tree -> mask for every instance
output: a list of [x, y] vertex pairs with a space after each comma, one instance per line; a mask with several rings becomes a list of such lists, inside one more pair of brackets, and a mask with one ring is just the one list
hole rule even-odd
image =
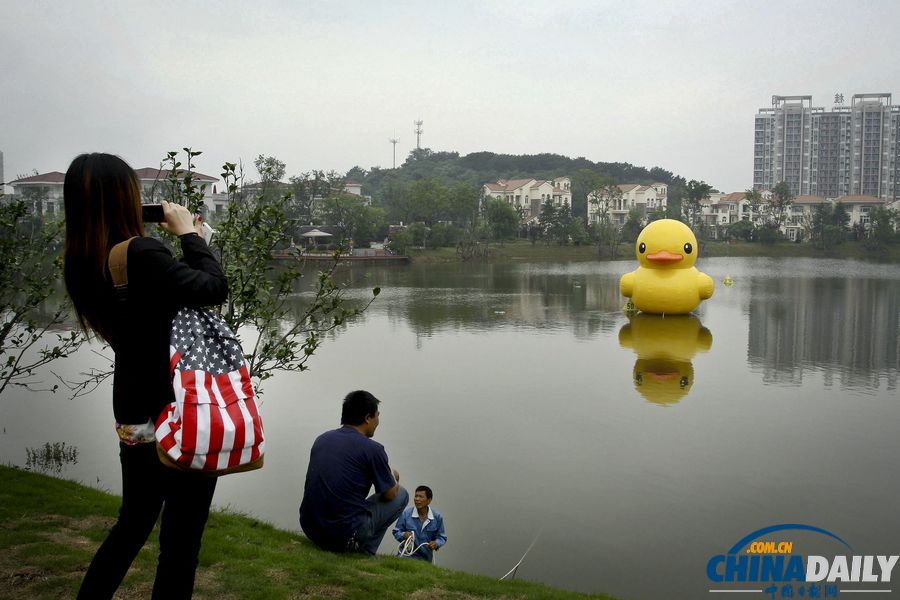
[[[61, 248], [63, 221], [47, 219], [37, 226], [35, 215], [29, 215], [27, 203], [19, 198], [0, 203], [0, 336], [0, 394], [10, 386], [37, 389], [42, 384], [33, 378], [37, 370], [76, 351], [85, 340], [79, 330], [69, 330], [71, 308], [67, 296], [63, 295], [57, 284], [62, 278]], [[59, 385], [53, 385], [50, 390], [55, 391]]]
[[578, 170], [571, 176], [572, 188], [572, 192], [573, 214], [579, 215], [582, 214], [582, 207], [584, 207], [584, 216], [588, 214], [588, 208], [590, 200], [590, 195], [593, 191], [613, 182], [595, 171], [591, 169], [584, 168]]
[[334, 171], [313, 170], [290, 177], [289, 182], [291, 194], [291, 201], [288, 211], [288, 217], [294, 220], [298, 225], [312, 224], [316, 216], [318, 208], [315, 204], [335, 191], [343, 191], [344, 178]]
[[556, 209], [556, 220], [553, 228], [552, 235], [559, 245], [568, 245], [571, 239], [571, 233], [573, 221], [577, 219], [573, 217], [569, 203], [564, 203]]
[[272, 156], [265, 156], [261, 154], [254, 160], [254, 165], [259, 173], [262, 183], [280, 182], [284, 176], [286, 168], [285, 163]]
[[890, 209], [880, 206], [875, 206], [870, 209], [869, 216], [869, 226], [868, 237], [866, 241], [867, 248], [874, 251], [880, 251], [888, 244], [895, 243], [897, 239], [895, 228], [900, 218], [900, 211]]
[[502, 241], [517, 236], [520, 219], [514, 207], [505, 201], [491, 197], [485, 197], [483, 205], [483, 215], [490, 233], [494, 239]]
[[392, 251], [400, 255], [405, 255], [410, 247], [413, 246], [413, 235], [408, 231], [408, 227], [403, 229], [396, 231], [390, 235], [389, 246]]
[[647, 223], [649, 223], [657, 220], [664, 219], [668, 217], [668, 211], [667, 207], [660, 206], [647, 213], [646, 218]]
[[448, 203], [448, 188], [433, 177], [426, 177], [413, 183], [409, 191], [412, 211], [412, 220], [424, 222], [428, 226], [441, 219], [446, 212]]
[[749, 219], [747, 220], [741, 220], [727, 226], [727, 235], [732, 239], [737, 239], [749, 242], [754, 240], [755, 227]]
[[375, 238], [377, 230], [384, 225], [384, 210], [366, 205], [365, 199], [357, 195], [340, 191], [329, 194], [322, 202], [322, 217], [324, 224], [337, 234], [337, 239], [342, 242], [353, 239], [357, 243], [363, 241], [369, 241]]
[[811, 239], [820, 250], [827, 251], [834, 246], [843, 242], [847, 234], [850, 217], [842, 203], [838, 202], [834, 205], [823, 203], [815, 207], [814, 211], [805, 224]]
[[847, 211], [842, 202], [838, 201], [834, 207], [832, 218], [832, 224], [841, 229], [842, 235], [850, 225], [851, 217]]
[[682, 199], [682, 214], [687, 224], [696, 232], [702, 233], [703, 229], [702, 214], [702, 208], [704, 201], [709, 200], [712, 187], [708, 184], [702, 181], [690, 180], [686, 186], [684, 195]]
[[549, 245], [551, 241], [556, 238], [556, 231], [558, 228], [558, 211], [551, 199], [548, 199], [541, 205], [541, 209], [538, 217], [541, 229], [541, 235], [544, 239], [545, 243]]
[[636, 208], [629, 209], [629, 211], [622, 229], [622, 239], [626, 241], [635, 242], [643, 227], [640, 211]]
[[591, 192], [588, 198], [589, 202], [596, 206], [598, 218], [593, 227], [596, 240], [598, 244], [598, 254], [602, 255], [605, 247], [610, 258], [615, 258], [618, 253], [618, 245], [621, 240], [621, 232], [618, 227], [613, 221], [611, 212], [615, 207], [620, 205], [623, 194], [621, 188], [608, 181], [605, 185]]
[[460, 183], [452, 186], [449, 191], [448, 195], [447, 210], [449, 218], [455, 223], [464, 227], [470, 224], [477, 218], [480, 196], [480, 191], [477, 187]]
[[683, 177], [677, 176], [672, 179], [668, 187], [667, 195], [666, 218], [678, 220], [682, 219], [682, 205], [685, 194], [685, 190], [687, 183]]
[[792, 205], [794, 197], [789, 186], [786, 182], [782, 181], [771, 190], [772, 194], [768, 202], [766, 223], [778, 230], [785, 223], [788, 213]]
[[758, 190], [752, 189], [746, 189], [744, 195], [744, 196], [748, 203], [751, 212], [750, 217], [751, 223], [759, 216], [763, 202], [762, 194]]
[[[354, 316], [365, 310], [381, 291], [377, 287], [372, 290], [372, 298], [361, 307], [349, 305], [343, 295], [343, 288], [334, 283], [332, 276], [337, 264], [338, 250], [330, 266], [317, 274], [311, 298], [299, 309], [287, 302], [295, 296], [295, 284], [302, 276], [303, 258], [295, 254], [283, 254], [276, 267], [274, 259], [277, 253], [284, 250], [290, 243], [290, 223], [285, 216], [292, 199], [291, 192], [237, 201], [236, 195], [239, 185], [234, 163], [225, 163], [222, 174], [229, 196], [227, 215], [219, 224], [211, 245], [218, 252], [223, 269], [229, 282], [229, 295], [221, 314], [233, 331], [241, 337], [251, 376], [262, 382], [278, 371], [304, 371], [308, 360], [321, 344], [325, 334], [341, 326]], [[185, 203], [190, 205], [197, 193], [195, 188], [183, 185], [181, 190]], [[199, 153], [186, 149], [190, 160]]]

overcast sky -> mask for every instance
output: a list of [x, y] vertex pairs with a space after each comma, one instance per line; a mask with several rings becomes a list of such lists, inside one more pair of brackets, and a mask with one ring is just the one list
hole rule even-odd
[[415, 146], [414, 119], [424, 120], [422, 146], [435, 150], [527, 154], [546, 152], [665, 168], [690, 179], [702, 179], [723, 191], [740, 191], [752, 185], [752, 122], [758, 108], [771, 105], [771, 95], [812, 94], [814, 105], [832, 107], [835, 94], [890, 92], [900, 105], [900, 4], [897, 0], [725, 1], [502, 1], [241, 1], [189, 2], [0, 0], [0, 151], [4, 152], [6, 180], [31, 171], [64, 171], [78, 152], [101, 151], [119, 154], [134, 167], [157, 166], [167, 150], [188, 146], [205, 151], [198, 161], [199, 171], [218, 176], [222, 162], [243, 160], [252, 172], [252, 158], [263, 152], [285, 161], [288, 176], [315, 168], [345, 171], [354, 165], [391, 167], [391, 137], [396, 136], [398, 165]]

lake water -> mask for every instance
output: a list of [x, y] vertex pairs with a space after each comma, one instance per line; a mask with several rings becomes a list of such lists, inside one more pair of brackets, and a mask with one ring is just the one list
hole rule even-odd
[[[368, 312], [322, 346], [306, 373], [281, 375], [265, 383], [262, 399], [268, 446], [265, 469], [221, 479], [215, 504], [252, 513], [283, 528], [298, 530], [297, 513], [310, 444], [321, 431], [338, 426], [341, 397], [351, 389], [367, 389], [383, 400], [381, 424], [376, 434], [408, 488], [424, 483], [435, 489], [434, 507], [444, 514], [449, 542], [437, 555], [437, 565], [500, 577], [516, 564], [537, 537], [516, 576], [576, 590], [608, 592], [626, 599], [710, 597], [706, 563], [750, 532], [775, 524], [800, 523], [823, 528], [846, 540], [857, 554], [900, 554], [900, 393], [900, 270], [897, 266], [831, 260], [705, 259], [698, 266], [716, 280], [716, 294], [691, 317], [665, 318], [640, 316], [629, 323], [618, 290], [619, 275], [634, 268], [633, 262], [447, 264], [345, 271], [352, 297], [364, 298], [376, 284], [383, 290]], [[26, 448], [60, 440], [78, 447], [80, 461], [63, 475], [118, 493], [119, 478], [108, 386], [80, 399], [14, 392], [0, 402], [0, 459], [24, 465]], [[795, 540], [805, 555], [836, 553], [821, 537], [787, 533], [773, 539]], [[103, 361], [86, 350], [62, 367], [69, 374]], [[735, 278], [732, 287], [721, 284], [726, 274]]]

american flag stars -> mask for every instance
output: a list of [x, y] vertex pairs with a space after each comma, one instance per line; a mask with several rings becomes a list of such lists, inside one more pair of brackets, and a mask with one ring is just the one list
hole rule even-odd
[[241, 347], [225, 323], [211, 313], [190, 309], [181, 309], [177, 313], [173, 323], [171, 343], [180, 355], [180, 359], [175, 368], [181, 371], [205, 371], [216, 376], [239, 370], [245, 363]]

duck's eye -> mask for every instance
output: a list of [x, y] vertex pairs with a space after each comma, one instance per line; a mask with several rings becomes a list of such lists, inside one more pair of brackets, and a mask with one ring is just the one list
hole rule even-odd
[[690, 243], [685, 243], [683, 248], [686, 254], [691, 254], [692, 250], [692, 244]]
[[642, 373], [636, 373], [634, 379], [636, 384], [641, 385], [643, 382], [643, 378]]
[[679, 386], [682, 388], [686, 387], [689, 383], [689, 379], [686, 377], [681, 377], [679, 381]]
[[638, 248], [639, 252], [640, 253], [644, 253], [646, 249], [646, 244], [642, 242], [643, 243], [640, 243]]

